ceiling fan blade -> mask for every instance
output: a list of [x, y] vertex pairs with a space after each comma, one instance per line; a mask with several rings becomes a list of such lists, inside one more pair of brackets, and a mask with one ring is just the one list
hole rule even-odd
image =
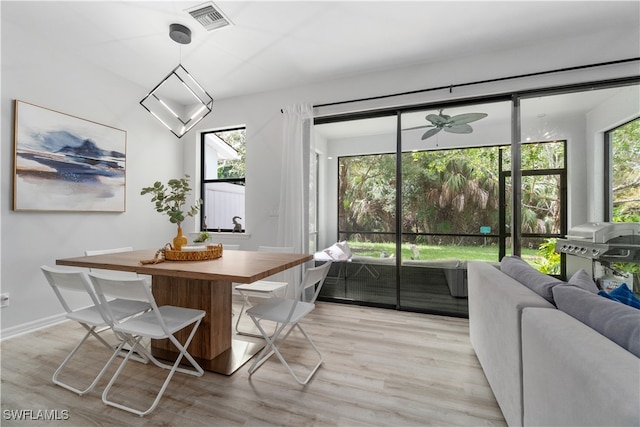
[[431, 122], [436, 126], [441, 125], [447, 124], [450, 118], [449, 116], [443, 115], [430, 114], [426, 116], [426, 119]]
[[472, 133], [473, 130], [471, 126], [467, 124], [459, 124], [461, 125], [448, 126], [443, 129], [446, 131], [452, 133], [461, 134], [465, 134]]
[[437, 127], [432, 129], [431, 129], [424, 133], [421, 139], [424, 140], [436, 134], [442, 130], [442, 128], [441, 127]]
[[479, 120], [485, 117], [487, 117], [487, 113], [466, 113], [464, 114], [456, 115], [448, 122], [452, 124], [457, 125], [464, 124]]
[[430, 128], [435, 127], [432, 125], [422, 125], [424, 126], [419, 126], [408, 128], [403, 129], [403, 131], [419, 129], [426, 128]]

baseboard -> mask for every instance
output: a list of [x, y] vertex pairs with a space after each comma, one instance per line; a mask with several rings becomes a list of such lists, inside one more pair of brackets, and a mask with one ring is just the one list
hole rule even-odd
[[64, 313], [56, 315], [23, 324], [0, 330], [0, 342], [12, 338], [29, 333], [55, 325], [67, 320]]

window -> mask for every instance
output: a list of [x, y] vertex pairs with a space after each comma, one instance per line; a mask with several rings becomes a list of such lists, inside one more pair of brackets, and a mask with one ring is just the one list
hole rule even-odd
[[201, 192], [203, 203], [201, 211], [201, 222], [203, 231], [244, 232], [245, 210], [245, 140], [246, 132], [244, 127], [203, 132], [201, 138]]
[[640, 118], [635, 119], [606, 133], [607, 152], [609, 160], [605, 168], [608, 172], [607, 181], [604, 186], [607, 196], [609, 210], [606, 215], [609, 221], [618, 222], [640, 222]]

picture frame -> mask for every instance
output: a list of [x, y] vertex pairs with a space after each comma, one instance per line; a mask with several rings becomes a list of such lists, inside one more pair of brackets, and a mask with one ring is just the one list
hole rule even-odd
[[14, 164], [13, 211], [101, 212], [124, 212], [126, 200], [126, 153], [127, 135], [126, 131], [15, 99], [14, 132]]

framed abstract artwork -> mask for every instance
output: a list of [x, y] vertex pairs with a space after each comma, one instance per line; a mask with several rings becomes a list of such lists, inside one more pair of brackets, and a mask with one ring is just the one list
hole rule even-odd
[[14, 141], [15, 147], [13, 209], [17, 211], [67, 211], [100, 212], [125, 212], [126, 131], [16, 100], [15, 105], [15, 118]]

